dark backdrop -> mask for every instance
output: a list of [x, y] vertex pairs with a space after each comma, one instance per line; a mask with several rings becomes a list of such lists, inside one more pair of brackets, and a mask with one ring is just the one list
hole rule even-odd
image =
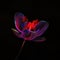
[[48, 1], [43, 1], [45, 2], [41, 1], [42, 2], [37, 1], [33, 1], [29, 0], [31, 1], [8, 1], [6, 2], [5, 0], [5, 4], [3, 1], [2, 4], [0, 6], [1, 6], [0, 11], [0, 25], [1, 23], [0, 28], [0, 36], [1, 40], [0, 38], [1, 44], [1, 49], [0, 47], [1, 52], [1, 56], [2, 56], [0, 60], [6, 59], [7, 60], [14, 60], [18, 53], [20, 48], [23, 41], [23, 39], [17, 38], [13, 33], [11, 30], [12, 27], [16, 27], [14, 25], [14, 14], [17, 12], [21, 12], [28, 17], [29, 20], [32, 20], [38, 18], [40, 20], [42, 19], [48, 22], [49, 23], [49, 27], [45, 33], [44, 32], [43, 36], [46, 37], [46, 41], [41, 43], [31, 42], [27, 41], [25, 44], [20, 56], [19, 57], [20, 60], [26, 59], [27, 60], [36, 60], [34, 59], [38, 60], [42, 60], [47, 59], [47, 60], [51, 59], [50, 60], [55, 58], [56, 48], [55, 40], [56, 42], [55, 38], [56, 40], [55, 36], [56, 32], [55, 29], [56, 31], [55, 27], [56, 19], [60, 17], [59, 15], [60, 11], [59, 13], [59, 8], [57, 8], [55, 2], [54, 4], [52, 0], [52, 2]]

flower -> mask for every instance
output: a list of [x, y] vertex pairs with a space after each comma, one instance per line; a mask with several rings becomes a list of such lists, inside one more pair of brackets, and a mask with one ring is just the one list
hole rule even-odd
[[38, 21], [38, 19], [31, 21], [33, 22], [27, 21], [29, 20], [25, 17], [27, 16], [23, 16], [25, 15], [21, 13], [16, 13], [14, 17], [15, 21], [15, 23], [14, 21], [16, 29], [12, 28], [12, 29], [16, 36], [20, 37], [18, 38], [23, 38], [24, 40], [35, 41], [39, 42], [40, 40], [40, 42], [46, 40], [44, 38], [40, 38], [37, 40], [34, 39], [38, 37], [39, 37], [45, 32], [49, 25], [48, 22], [41, 20], [42, 21]]

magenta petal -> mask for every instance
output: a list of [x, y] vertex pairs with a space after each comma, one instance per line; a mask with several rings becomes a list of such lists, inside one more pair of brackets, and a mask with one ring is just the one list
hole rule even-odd
[[36, 34], [37, 36], [41, 36], [47, 29], [49, 25], [46, 21], [39, 21], [41, 22], [37, 25], [36, 30], [37, 28]]
[[21, 24], [24, 17], [25, 16], [21, 13], [16, 13], [14, 17], [15, 21], [15, 26], [18, 31], [21, 32]]

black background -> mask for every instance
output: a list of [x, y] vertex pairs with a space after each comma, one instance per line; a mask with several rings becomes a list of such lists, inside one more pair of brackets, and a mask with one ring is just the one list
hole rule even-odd
[[0, 47], [1, 52], [1, 56], [2, 56], [0, 60], [6, 59], [7, 60], [14, 60], [18, 53], [20, 48], [23, 41], [23, 39], [21, 39], [15, 36], [11, 30], [12, 27], [15, 28], [14, 23], [14, 14], [17, 12], [21, 12], [28, 17], [29, 20], [32, 20], [38, 18], [40, 20], [42, 19], [48, 22], [49, 23], [49, 27], [45, 33], [45, 34], [42, 35], [45, 37], [46, 37], [46, 41], [41, 43], [26, 41], [26, 42], [20, 56], [19, 57], [20, 60], [25, 60], [23, 59], [30, 60], [34, 60], [34, 59], [38, 60], [42, 60], [46, 59], [48, 60], [55, 59], [56, 47], [55, 40], [56, 42], [55, 38], [56, 40], [55, 36], [56, 32], [55, 29], [56, 31], [55, 27], [56, 27], [55, 25], [57, 17], [59, 19], [60, 16], [59, 15], [60, 11], [59, 13], [59, 8], [56, 7], [57, 3], [55, 3], [52, 1], [53, 2], [49, 1], [39, 1], [41, 2], [37, 1], [33, 1], [29, 0], [31, 1], [8, 1], [2, 2], [0, 9], [0, 25], [1, 23], [0, 28], [1, 26], [0, 30], [0, 34], [1, 40], [0, 38], [1, 44], [1, 49]]

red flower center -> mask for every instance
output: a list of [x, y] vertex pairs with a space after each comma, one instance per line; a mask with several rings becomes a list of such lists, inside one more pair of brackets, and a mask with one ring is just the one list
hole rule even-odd
[[28, 23], [25, 28], [25, 29], [34, 30], [36, 26], [38, 23], [38, 19], [35, 20], [31, 22], [28, 22]]

